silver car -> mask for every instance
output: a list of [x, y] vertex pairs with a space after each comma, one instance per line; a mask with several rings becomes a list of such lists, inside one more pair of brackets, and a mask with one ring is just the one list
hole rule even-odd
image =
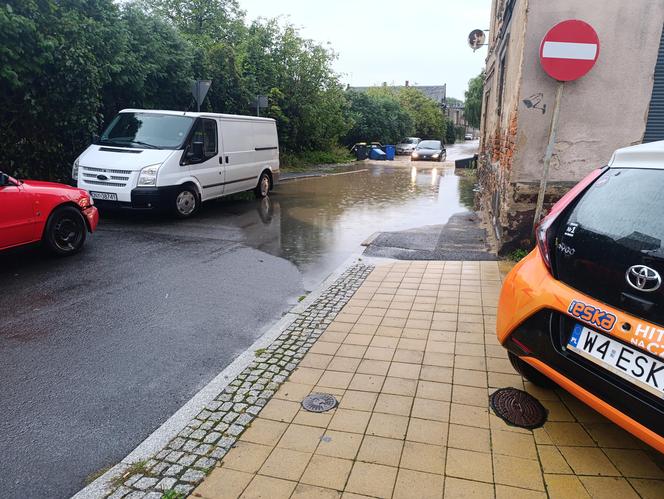
[[417, 145], [422, 140], [417, 137], [408, 137], [396, 144], [396, 154], [401, 155], [410, 155], [415, 149]]

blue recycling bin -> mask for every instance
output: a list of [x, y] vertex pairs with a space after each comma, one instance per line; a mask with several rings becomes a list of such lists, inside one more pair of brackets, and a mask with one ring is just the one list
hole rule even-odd
[[373, 147], [370, 151], [370, 156], [369, 154], [370, 159], [375, 160], [385, 160], [386, 158], [386, 154], [382, 149], [375, 147]]
[[386, 156], [386, 160], [393, 160], [395, 159], [396, 149], [394, 145], [386, 145], [385, 144], [384, 149]]

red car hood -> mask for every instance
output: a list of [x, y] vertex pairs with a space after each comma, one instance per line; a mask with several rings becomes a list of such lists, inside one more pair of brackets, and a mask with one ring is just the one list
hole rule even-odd
[[41, 195], [50, 196], [56, 196], [76, 202], [83, 198], [89, 198], [89, 194], [85, 190], [60, 183], [32, 180], [21, 181], [22, 187], [28, 192]]

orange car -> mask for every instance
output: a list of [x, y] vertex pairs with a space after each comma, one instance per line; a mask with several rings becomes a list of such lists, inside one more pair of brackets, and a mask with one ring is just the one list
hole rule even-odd
[[608, 166], [594, 171], [565, 195], [553, 208], [537, 229], [537, 248], [515, 266], [504, 282], [498, 306], [497, 334], [516, 370], [527, 379], [540, 386], [559, 386], [659, 451], [664, 453], [664, 285], [664, 141], [620, 149], [615, 152]]

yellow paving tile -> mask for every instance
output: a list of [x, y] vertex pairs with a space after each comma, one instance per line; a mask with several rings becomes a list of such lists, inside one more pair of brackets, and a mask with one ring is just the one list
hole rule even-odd
[[226, 455], [222, 461], [222, 465], [227, 468], [248, 473], [256, 473], [263, 464], [272, 450], [271, 446], [260, 445], [249, 442], [239, 441]]
[[417, 381], [413, 379], [400, 378], [386, 377], [380, 392], [390, 394], [410, 396], [415, 396], [417, 387]]
[[445, 465], [446, 447], [442, 446], [410, 441], [406, 441], [403, 450], [399, 467], [419, 471], [444, 475], [445, 469]]
[[407, 431], [409, 418], [404, 416], [378, 413], [374, 413], [371, 417], [366, 432], [369, 435], [381, 436], [389, 438], [400, 439], [404, 439]]
[[453, 373], [453, 381], [455, 385], [461, 385], [482, 388], [487, 388], [487, 375], [484, 371], [480, 371], [456, 368], [455, 366]]
[[361, 445], [356, 460], [365, 462], [390, 466], [399, 466], [404, 441], [389, 438], [366, 435]]
[[619, 476], [620, 474], [600, 448], [584, 447], [571, 447], [561, 446], [559, 449], [565, 459], [575, 473], [575, 474], [588, 475]]
[[496, 484], [496, 499], [546, 499], [548, 495], [544, 492], [537, 491]]
[[326, 370], [323, 374], [318, 382], [319, 386], [334, 388], [346, 389], [350, 383], [354, 373]]
[[415, 398], [413, 404], [411, 415], [412, 417], [417, 418], [445, 422], [449, 421], [450, 403], [443, 401], [429, 399]]
[[496, 430], [491, 430], [491, 437], [493, 452], [496, 454], [519, 457], [533, 460], [537, 460], [538, 456], [533, 436], [532, 435]]
[[363, 437], [361, 434], [346, 432], [341, 432], [327, 429], [321, 438], [320, 443], [316, 449], [315, 453], [332, 457], [336, 457], [346, 459], [354, 459], [362, 442]]
[[378, 398], [373, 410], [377, 412], [407, 416], [410, 414], [411, 409], [413, 402], [413, 398], [411, 397], [391, 394], [381, 393]]
[[557, 447], [550, 445], [538, 445], [537, 448], [541, 465], [545, 473], [562, 474], [572, 474], [572, 471], [560, 452]]
[[388, 370], [390, 366], [390, 362], [386, 361], [367, 359], [362, 360], [357, 369], [357, 373], [365, 374], [382, 375], [386, 375]]
[[393, 499], [438, 499], [442, 497], [444, 485], [444, 480], [443, 476], [406, 469], [399, 469], [393, 495]]
[[459, 385], [454, 384], [452, 392], [452, 401], [459, 404], [469, 405], [487, 408], [489, 398], [488, 393], [486, 388], [482, 388]]
[[259, 417], [264, 419], [268, 419], [285, 422], [291, 422], [292, 420], [300, 409], [301, 404], [297, 402], [289, 401], [274, 398], [269, 401], [261, 411]]
[[434, 445], [445, 445], [448, 438], [448, 423], [430, 420], [424, 420], [410, 417], [406, 436], [406, 440], [410, 441], [433, 444]]
[[452, 383], [452, 377], [453, 369], [445, 367], [423, 365], [418, 379], [422, 380], [446, 383]]
[[396, 479], [397, 472], [397, 468], [377, 464], [373, 464], [361, 462], [356, 462], [354, 465], [346, 486], [346, 491], [353, 493], [368, 495], [373, 497], [386, 498], [391, 497]]
[[592, 422], [583, 424], [584, 429], [590, 434], [592, 438], [599, 446], [615, 448], [630, 449], [639, 449], [643, 448], [643, 443], [621, 428], [610, 422], [604, 423]]
[[372, 413], [348, 409], [337, 409], [328, 427], [333, 430], [355, 433], [364, 433]]
[[306, 410], [301, 409], [293, 420], [292, 422], [297, 424], [325, 428], [328, 426], [335, 412], [336, 411], [329, 411], [320, 413], [310, 412]]
[[594, 447], [595, 443], [585, 430], [581, 424], [569, 422], [549, 422], [545, 424], [544, 429], [554, 444], [568, 446], [589, 446]]
[[396, 362], [409, 363], [418, 364], [422, 364], [424, 354], [422, 351], [410, 350], [398, 348], [395, 352], [394, 356], [392, 360]]
[[493, 454], [494, 476], [495, 482], [506, 485], [528, 489], [541, 491], [545, 490], [543, 479], [539, 463], [537, 460], [525, 459], [518, 457]]
[[449, 424], [449, 434], [447, 443], [448, 447], [489, 453], [491, 450], [490, 431], [486, 429], [455, 424]]
[[361, 374], [357, 373], [353, 377], [348, 388], [352, 390], [355, 390], [371, 392], [380, 392], [384, 381], [386, 376], [365, 374]]
[[544, 477], [548, 493], [550, 498], [573, 499], [583, 499], [591, 497], [586, 490], [578, 477], [571, 475], [559, 475], [545, 474]]
[[295, 489], [290, 499], [307, 499], [311, 498], [326, 499], [336, 499], [341, 497], [341, 492], [326, 488], [303, 484], [298, 484]]
[[275, 448], [262, 466], [259, 471], [260, 474], [284, 479], [297, 481], [301, 476], [311, 457], [311, 453], [306, 453], [283, 448]]
[[456, 478], [447, 476], [445, 479], [445, 483], [444, 498], [481, 499], [494, 499], [494, 488], [493, 484]]
[[386, 348], [376, 347], [370, 346], [362, 356], [366, 359], [379, 360], [387, 361], [391, 361], [393, 357], [395, 352], [395, 348]]
[[446, 383], [440, 383], [431, 381], [421, 380], [418, 383], [416, 395], [419, 398], [438, 400], [449, 402], [451, 400], [452, 388], [452, 384]]
[[313, 485], [336, 490], [343, 490], [352, 466], [353, 462], [349, 460], [320, 455], [314, 455], [310, 461], [300, 481], [305, 484]]
[[338, 356], [334, 356], [328, 365], [327, 368], [332, 371], [337, 371], [354, 373], [361, 362], [361, 358], [344, 357]]
[[206, 478], [192, 493], [192, 497], [200, 497], [204, 499], [236, 499], [242, 492], [254, 477], [252, 473], [246, 473], [234, 470], [224, 467], [216, 467]]
[[647, 478], [664, 479], [664, 472], [643, 450], [617, 449], [603, 449], [611, 461], [625, 477], [634, 478]]
[[289, 498], [296, 486], [294, 482], [260, 475], [256, 475], [252, 481], [241, 496], [242, 499], [284, 499]]
[[471, 480], [493, 483], [493, 467], [491, 454], [487, 453], [458, 449], [450, 448], [447, 451], [447, 458], [445, 471], [446, 475]]
[[426, 365], [442, 367], [453, 367], [454, 363], [454, 355], [451, 353], [425, 352], [422, 364]]
[[320, 439], [324, 432], [321, 428], [307, 426], [294, 424], [291, 424], [287, 429], [278, 443], [278, 447], [280, 447], [303, 452], [313, 452], [319, 444]]
[[378, 394], [361, 391], [350, 390], [346, 390], [339, 404], [339, 407], [345, 409], [350, 409], [366, 411], [371, 411], [373, 408], [377, 399]]
[[418, 364], [395, 362], [393, 361], [389, 367], [388, 376], [393, 377], [403, 378], [410, 379], [418, 379], [419, 374], [421, 366]]
[[486, 371], [486, 364], [487, 360], [483, 357], [472, 356], [462, 355], [455, 355], [454, 360], [454, 367], [464, 369], [482, 371]]
[[483, 428], [489, 428], [489, 413], [486, 408], [453, 403], [452, 402], [450, 409], [450, 422], [452, 423]]
[[313, 385], [309, 384], [304, 384], [287, 381], [288, 382], [283, 383], [275, 395], [276, 399], [291, 400], [289, 401], [301, 402], [312, 391]]
[[579, 478], [582, 483], [591, 496], [595, 499], [612, 499], [616, 498], [625, 499], [637, 499], [640, 497], [635, 491], [627, 480], [623, 478], [613, 477], [600, 477], [580, 476]]
[[661, 499], [664, 495], [664, 481], [660, 480], [640, 479], [630, 479], [628, 480], [642, 498], [647, 499]]
[[241, 440], [260, 444], [273, 446], [277, 443], [288, 426], [286, 423], [260, 418], [256, 418], [242, 435]]

